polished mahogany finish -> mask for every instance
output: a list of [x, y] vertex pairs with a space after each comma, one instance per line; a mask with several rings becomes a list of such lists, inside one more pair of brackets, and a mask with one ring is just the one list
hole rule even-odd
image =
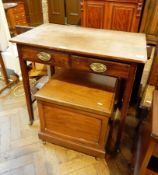
[[83, 26], [96, 28], [100, 28], [116, 30], [132, 32], [137, 32], [138, 30], [141, 14], [142, 9], [143, 5], [143, 1], [141, 0], [113, 0], [115, 1], [107, 0], [83, 0], [82, 6], [83, 12], [82, 22]]
[[[89, 2], [84, 2], [83, 9], [83, 15], [84, 21], [82, 18], [83, 22], [83, 26], [97, 28], [104, 28], [104, 2], [91, 1]], [[86, 11], [85, 9], [86, 7]]]
[[108, 76], [113, 76], [125, 79], [125, 89], [123, 93], [123, 97], [119, 130], [117, 140], [117, 145], [119, 145], [121, 137], [125, 122], [128, 107], [131, 94], [136, 71], [138, 64], [140, 63], [144, 64], [147, 60], [146, 45], [145, 35], [143, 34], [114, 31], [105, 30], [85, 28], [73, 26], [67, 26], [51, 24], [44, 24], [32, 30], [11, 39], [11, 41], [17, 43], [19, 55], [19, 59], [21, 67], [26, 98], [30, 121], [32, 123], [34, 118], [33, 115], [32, 103], [29, 83], [28, 72], [26, 64], [27, 60], [36, 61], [46, 64], [50, 64], [54, 66], [58, 66], [70, 69], [76, 69], [80, 71], [92, 72], [98, 74], [105, 75], [107, 70]]
[[23, 0], [18, 0], [18, 2], [17, 0], [18, 4], [13, 10], [14, 15], [13, 13], [13, 15], [15, 19], [15, 24], [18, 25], [28, 25], [28, 22], [26, 16], [25, 5]]
[[137, 32], [138, 30], [139, 23], [140, 19], [140, 11], [141, 7], [139, 7], [140, 8], [138, 12], [138, 8], [138, 4], [134, 3], [129, 3], [131, 2], [126, 3], [120, 2], [105, 2], [105, 9], [104, 24], [104, 28], [107, 29], [117, 30], [124, 31], [133, 32]]
[[101, 75], [82, 73], [71, 71], [61, 71], [63, 72], [57, 75], [55, 74], [49, 82], [41, 89], [35, 94], [37, 101], [39, 113], [41, 130], [40, 128], [39, 136], [42, 140], [50, 142], [64, 146], [93, 156], [100, 157], [105, 157], [105, 146], [109, 129], [109, 118], [111, 117], [114, 105], [115, 99], [115, 95], [117, 80], [116, 78], [108, 77]]

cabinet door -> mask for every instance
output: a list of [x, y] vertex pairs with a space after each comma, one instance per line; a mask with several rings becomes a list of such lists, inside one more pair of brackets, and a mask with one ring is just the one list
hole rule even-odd
[[65, 24], [65, 13], [64, 0], [48, 0], [48, 8], [49, 18], [49, 22], [54, 23], [61, 24]]
[[80, 11], [81, 13], [80, 6], [80, 0], [68, 0], [64, 1], [66, 2], [66, 10], [67, 22], [68, 24], [72, 24], [79, 25], [80, 23]]
[[83, 26], [87, 27], [98, 28], [103, 28], [104, 26], [104, 2], [98, 1], [84, 1], [83, 8]]
[[24, 0], [25, 9], [26, 13], [27, 20], [29, 24], [29, 25], [34, 26], [35, 26], [39, 25], [43, 23], [43, 18], [42, 7], [41, 0]]
[[[105, 21], [104, 28], [106, 29], [110, 29], [123, 31], [136, 32], [138, 31], [138, 27], [140, 18], [140, 10], [141, 7], [139, 7], [139, 9], [137, 9], [138, 7], [138, 4], [126, 3], [108, 2], [105, 2]], [[138, 10], [139, 10], [139, 12], [137, 11]]]
[[158, 40], [158, 0], [146, 0], [145, 7], [143, 12], [143, 16], [140, 29], [140, 32], [146, 33], [147, 35], [147, 40], [149, 44], [157, 44]]

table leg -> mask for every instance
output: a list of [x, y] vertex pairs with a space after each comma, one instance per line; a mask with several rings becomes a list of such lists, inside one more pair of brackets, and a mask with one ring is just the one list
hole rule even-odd
[[144, 66], [144, 64], [138, 64], [135, 78], [134, 82], [133, 89], [131, 97], [130, 104], [136, 104], [138, 102], [139, 98], [139, 94], [140, 82], [142, 77]]
[[121, 111], [120, 125], [119, 125], [117, 137], [116, 141], [115, 150], [116, 152], [119, 148], [122, 136], [122, 133], [125, 125], [125, 121], [129, 105], [130, 98], [132, 93], [133, 86], [135, 78], [135, 76], [137, 68], [137, 64], [131, 64], [128, 78], [126, 84], [125, 90], [123, 96], [123, 101]]
[[27, 62], [26, 61], [22, 59], [20, 46], [18, 46], [19, 59], [21, 70], [23, 82], [25, 94], [27, 106], [29, 115], [30, 123], [28, 124], [32, 125], [34, 120], [34, 116], [32, 104], [31, 92], [30, 89], [29, 78], [27, 66]]

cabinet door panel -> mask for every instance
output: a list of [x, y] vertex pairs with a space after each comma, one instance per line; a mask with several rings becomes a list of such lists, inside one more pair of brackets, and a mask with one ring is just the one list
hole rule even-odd
[[49, 22], [60, 24], [65, 24], [65, 13], [64, 0], [48, 0], [48, 8], [49, 18]]
[[80, 24], [80, 0], [66, 0], [66, 9], [67, 23], [69, 24], [73, 24], [77, 25]]
[[137, 11], [137, 4], [120, 3], [114, 2], [106, 2], [105, 9], [105, 23], [104, 28], [106, 29], [110, 29], [123, 31], [136, 32], [138, 31], [138, 27], [140, 16], [138, 16]]
[[85, 1], [83, 5], [84, 14], [83, 17], [84, 18], [83, 22], [83, 26], [88, 27], [99, 28], [103, 28], [104, 24], [104, 2], [94, 1]]
[[39, 25], [43, 23], [43, 18], [42, 7], [41, 0], [24, 0], [25, 10], [26, 11], [26, 15], [29, 25], [34, 26], [35, 26]]

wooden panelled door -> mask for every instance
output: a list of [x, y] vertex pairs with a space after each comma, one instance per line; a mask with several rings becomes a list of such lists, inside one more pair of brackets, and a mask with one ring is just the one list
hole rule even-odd
[[39, 25], [43, 23], [43, 17], [42, 8], [42, 4], [41, 0], [24, 0], [25, 9], [26, 13], [27, 20], [30, 26], [35, 26]]
[[50, 23], [65, 24], [70, 24], [79, 25], [80, 23], [80, 0], [48, 0], [48, 5], [49, 21]]
[[83, 13], [82, 17], [83, 17], [82, 21], [82, 25], [86, 27], [99, 28], [109, 29], [123, 31], [134, 32], [138, 32], [139, 23], [141, 15], [143, 0], [126, 0], [119, 2], [119, 0], [112, 0], [114, 1], [108, 0], [83, 0]]
[[103, 28], [104, 26], [104, 2], [94, 1], [85, 1], [83, 8], [83, 9], [87, 9], [85, 10], [84, 11], [83, 22], [83, 26], [88, 27], [99, 28]]
[[80, 24], [80, 19], [81, 13], [80, 4], [80, 0], [66, 0], [65, 3], [66, 1], [65, 6], [66, 4], [66, 10], [67, 24], [81, 25]]
[[65, 24], [65, 4], [64, 0], [48, 0], [48, 5], [49, 21], [50, 23]]
[[124, 31], [133, 32], [137, 32], [139, 23], [139, 18], [137, 18], [137, 4], [127, 3], [109, 2], [105, 2], [105, 16], [104, 20], [106, 21], [104, 25], [105, 30], [106, 29], [110, 29]]

